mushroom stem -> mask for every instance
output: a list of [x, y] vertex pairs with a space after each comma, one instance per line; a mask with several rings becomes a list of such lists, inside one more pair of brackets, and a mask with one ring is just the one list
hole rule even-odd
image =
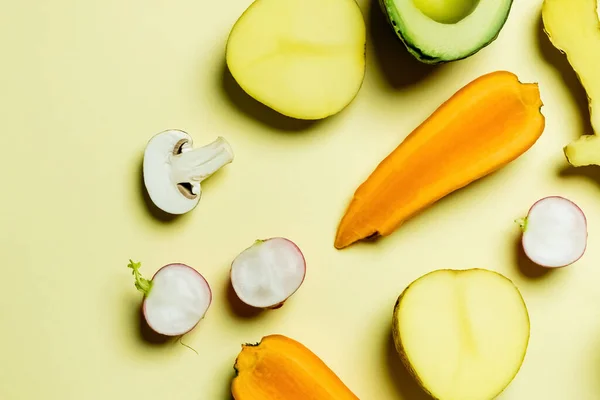
[[171, 159], [172, 171], [172, 180], [176, 183], [190, 183], [192, 186], [192, 193], [197, 195], [200, 191], [200, 183], [209, 177], [222, 167], [233, 161], [233, 152], [228, 142], [223, 137], [219, 137], [214, 141], [207, 145], [193, 149], [183, 146], [181, 154], [173, 155]]

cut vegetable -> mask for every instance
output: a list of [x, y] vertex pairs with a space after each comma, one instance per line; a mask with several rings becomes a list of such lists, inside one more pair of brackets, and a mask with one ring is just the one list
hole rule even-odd
[[518, 221], [523, 231], [522, 240], [522, 245], [525, 253], [530, 260], [539, 265], [550, 268], [568, 266], [580, 259], [584, 255], [587, 245], [587, 223], [583, 211], [573, 202], [562, 197], [553, 196], [541, 199], [534, 204], [526, 217]]
[[170, 264], [159, 269], [151, 280], [144, 279], [139, 271], [142, 263], [136, 263], [130, 260], [128, 267], [132, 269], [136, 288], [144, 294], [142, 310], [146, 321], [149, 327], [156, 332], [165, 336], [180, 336], [192, 330], [205, 315], [212, 301], [212, 294], [209, 284], [200, 273], [191, 267], [183, 264]]
[[298, 119], [313, 120], [321, 119], [340, 112], [355, 98], [363, 82], [365, 71], [366, 28], [360, 8], [354, 0], [256, 0], [242, 15], [231, 30], [226, 49], [226, 63], [233, 77], [244, 91], [258, 101], [284, 115]]
[[504, 71], [497, 71], [478, 78], [457, 92], [418, 127], [383, 161], [357, 190], [339, 225], [335, 241], [335, 248], [341, 249], [363, 239], [389, 235], [405, 221], [443, 197], [500, 168], [517, 158], [534, 145], [544, 130], [545, 120], [540, 111], [542, 104], [537, 84], [520, 82], [514, 74]]
[[481, 269], [464, 270], [439, 270], [426, 274], [409, 285], [398, 298], [393, 312], [393, 334], [396, 348], [409, 372], [427, 393], [438, 400], [491, 400], [503, 391], [516, 376], [526, 355], [530, 332], [530, 323], [527, 308], [519, 291], [510, 280], [498, 273]]
[[168, 130], [155, 135], [148, 143], [144, 154], [143, 167], [144, 182], [148, 193], [153, 203], [164, 212], [176, 215], [188, 212], [195, 208], [198, 204], [202, 195], [201, 183], [221, 168], [233, 161], [233, 152], [229, 144], [224, 138], [220, 137], [211, 143], [202, 147], [194, 149], [192, 138], [185, 132], [178, 130]]
[[251, 306], [259, 308], [280, 308], [285, 301], [297, 291], [303, 282], [306, 270], [305, 258], [299, 248], [290, 240], [283, 238], [272, 238], [265, 240], [258, 240], [250, 247], [239, 254], [232, 263], [231, 272], [231, 280], [233, 288], [240, 300]]
[[564, 153], [569, 163], [576, 167], [590, 165], [600, 165], [600, 110], [599, 106], [600, 96], [600, 24], [597, 9], [597, 0], [544, 0], [542, 10], [542, 17], [545, 31], [553, 45], [567, 56], [568, 61], [576, 73], [587, 94], [593, 131], [594, 135], [583, 135], [577, 140], [565, 146]]
[[321, 359], [301, 343], [282, 335], [271, 335], [263, 338], [260, 343], [253, 345], [249, 344], [243, 345], [234, 365], [236, 375], [232, 383], [232, 393], [235, 400], [358, 400], [358, 398]]
[[394, 31], [406, 46], [409, 52], [420, 61], [429, 64], [435, 64], [467, 58], [490, 44], [497, 38], [507, 19], [512, 5], [512, 0], [379, 0], [381, 7]]

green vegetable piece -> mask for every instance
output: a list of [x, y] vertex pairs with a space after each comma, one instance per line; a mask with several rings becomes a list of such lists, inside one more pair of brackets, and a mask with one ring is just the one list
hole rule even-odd
[[135, 278], [135, 287], [147, 297], [150, 292], [153, 285], [152, 281], [145, 279], [139, 271], [141, 267], [141, 262], [134, 262], [131, 260], [129, 260], [128, 268], [132, 268], [132, 273]]
[[512, 5], [512, 0], [379, 0], [382, 9], [386, 16], [389, 23], [412, 55], [421, 62], [428, 64], [436, 64], [464, 59], [476, 53], [491, 43], [497, 38], [507, 19]]

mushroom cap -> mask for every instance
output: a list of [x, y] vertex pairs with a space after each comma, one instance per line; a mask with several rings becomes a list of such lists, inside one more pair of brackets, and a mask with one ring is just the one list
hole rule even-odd
[[177, 185], [183, 182], [175, 182], [172, 177], [172, 160], [183, 150], [193, 148], [193, 141], [190, 135], [180, 130], [167, 130], [157, 134], [150, 139], [146, 147], [143, 160], [143, 178], [146, 189], [153, 203], [166, 213], [177, 215], [189, 212], [198, 205], [201, 195], [201, 191], [194, 195], [186, 194]]

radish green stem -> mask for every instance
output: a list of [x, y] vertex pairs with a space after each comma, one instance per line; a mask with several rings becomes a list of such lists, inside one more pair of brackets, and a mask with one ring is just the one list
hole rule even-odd
[[515, 220], [515, 221], [520, 227], [523, 232], [525, 232], [527, 228], [527, 217], [523, 218], [522, 218]]
[[132, 273], [135, 278], [135, 287], [146, 296], [149, 294], [152, 287], [152, 281], [145, 279], [139, 271], [141, 267], [141, 262], [133, 262], [132, 260], [128, 260], [131, 262], [127, 266], [132, 269]]

